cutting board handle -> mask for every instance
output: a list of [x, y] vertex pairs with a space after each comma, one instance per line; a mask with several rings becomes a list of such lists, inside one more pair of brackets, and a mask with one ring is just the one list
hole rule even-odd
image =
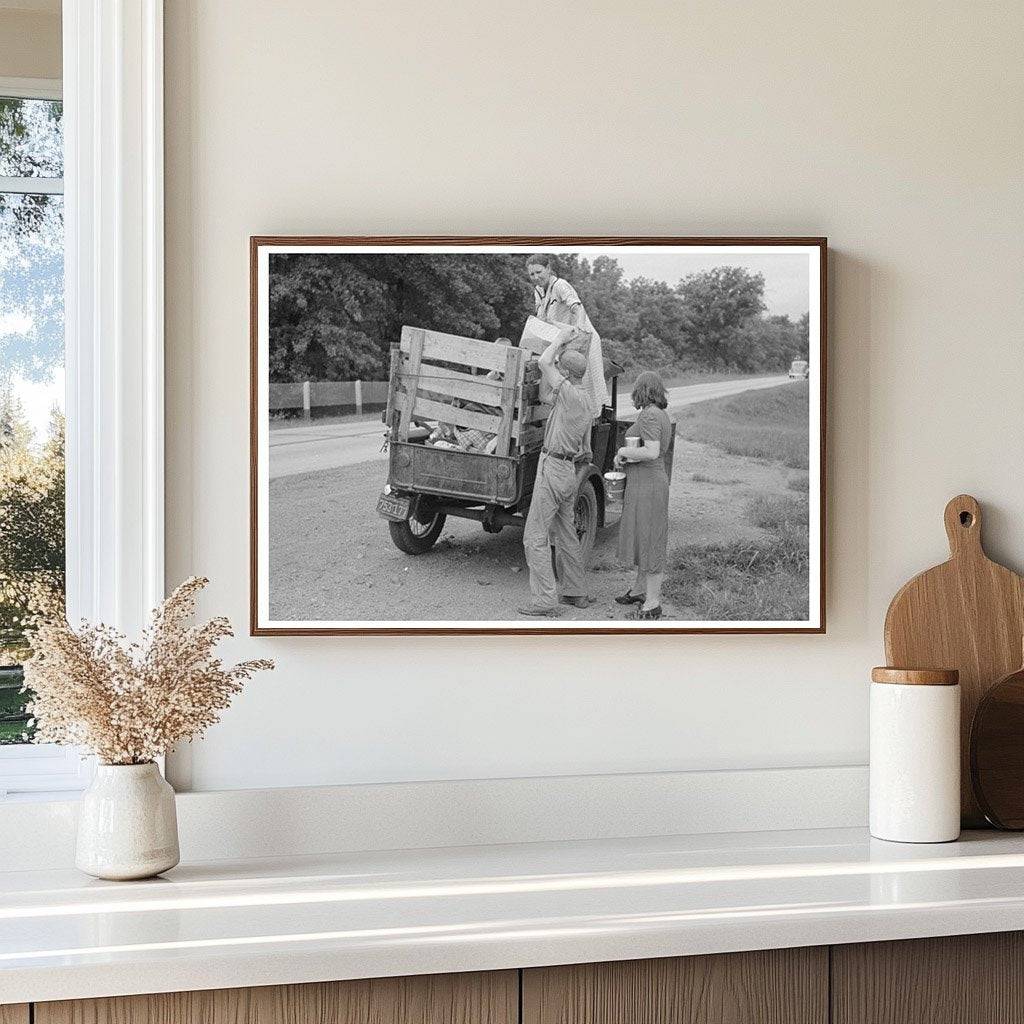
[[946, 506], [944, 513], [945, 527], [952, 557], [976, 555], [984, 558], [981, 536], [981, 507], [973, 496], [962, 494], [951, 499]]

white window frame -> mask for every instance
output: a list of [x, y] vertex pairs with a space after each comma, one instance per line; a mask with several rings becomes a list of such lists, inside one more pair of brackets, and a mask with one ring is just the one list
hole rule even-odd
[[[82, 789], [91, 777], [92, 765], [75, 750], [51, 744], [0, 745], [0, 798], [25, 793], [43, 794]], [[62, 100], [62, 83], [58, 79], [0, 78], [0, 96], [55, 101]], [[63, 178], [0, 177], [0, 192], [22, 194], [64, 194]]]
[[[69, 620], [103, 621], [135, 637], [164, 593], [163, 144], [163, 0], [63, 0], [63, 81], [55, 83], [18, 79], [23, 88], [47, 88], [64, 102], [66, 466], [67, 607]], [[55, 794], [85, 787], [93, 768], [74, 751], [48, 746], [18, 746], [0, 750], [0, 794]]]
[[53, 79], [16, 77], [0, 77], [0, 96], [27, 99], [37, 99], [58, 101], [62, 99], [63, 93], [61, 80]]
[[[10, 98], [58, 101], [62, 100], [62, 84], [60, 80], [48, 79], [0, 77], [0, 97]], [[11, 177], [0, 175], [0, 192], [27, 194], [64, 194], [64, 178], [42, 177]]]

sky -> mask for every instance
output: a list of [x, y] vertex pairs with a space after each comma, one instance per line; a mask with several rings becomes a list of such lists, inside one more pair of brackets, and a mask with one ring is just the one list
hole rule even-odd
[[[0, 387], [7, 388], [19, 399], [39, 445], [45, 440], [53, 407], [64, 409], [63, 330], [63, 250], [62, 198], [50, 197], [41, 220], [29, 236], [17, 229], [17, 211], [31, 201], [25, 196], [6, 193], [0, 203]], [[27, 100], [22, 103], [25, 132], [16, 135], [6, 130], [0, 137], [0, 174], [12, 177], [59, 177], [63, 171], [61, 119], [52, 117], [60, 105], [50, 101]], [[9, 130], [14, 122], [4, 122]]]
[[751, 255], [718, 253], [707, 255], [669, 253], [647, 254], [622, 253], [617, 251], [608, 253], [614, 255], [622, 268], [627, 280], [640, 276], [655, 280], [662, 280], [673, 285], [688, 274], [711, 269], [723, 265], [738, 266], [763, 274], [765, 279], [765, 301], [770, 315], [788, 315], [795, 320], [810, 310], [809, 293], [808, 258], [805, 254], [779, 253]]
[[[22, 268], [22, 273], [13, 273], [0, 237], [0, 387], [7, 388], [20, 400], [24, 413], [32, 428], [37, 446], [46, 440], [52, 408], [65, 409], [65, 376], [62, 361], [62, 335], [59, 322], [52, 316], [41, 316], [31, 293], [33, 266]], [[37, 278], [46, 292], [60, 294], [59, 270], [52, 264], [47, 264]]]
[[[65, 376], [61, 358], [62, 336], [57, 323], [50, 317], [40, 317], [26, 287], [28, 275], [7, 274], [3, 252], [0, 244], [0, 387], [7, 388], [20, 400], [24, 413], [32, 428], [37, 446], [46, 439], [52, 410], [55, 406], [63, 411], [65, 404]], [[54, 279], [52, 266], [41, 277], [46, 288], [54, 292], [60, 285], [59, 279]]]
[[17, 374], [12, 378], [12, 391], [21, 401], [27, 419], [33, 430], [35, 443], [39, 445], [45, 440], [49, 427], [51, 412], [55, 407], [63, 412], [65, 404], [65, 376], [63, 368], [55, 368], [49, 380], [31, 381]]

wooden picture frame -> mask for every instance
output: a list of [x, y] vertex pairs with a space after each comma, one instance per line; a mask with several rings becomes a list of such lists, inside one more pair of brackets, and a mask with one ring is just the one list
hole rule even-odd
[[[587, 236], [556, 237], [542, 236], [383, 236], [361, 237], [337, 236], [253, 236], [250, 240], [250, 631], [253, 636], [430, 635], [492, 635], [515, 634], [540, 635], [581, 634], [698, 634], [801, 633], [824, 634], [826, 627], [826, 511], [825, 492], [827, 379], [827, 240], [823, 237], [621, 237]], [[525, 257], [536, 251], [563, 254], [563, 258], [576, 259], [589, 270], [598, 255], [606, 255], [617, 262], [625, 259], [638, 266], [646, 256], [660, 266], [664, 259], [679, 257], [680, 266], [687, 265], [685, 257], [693, 257], [693, 266], [704, 266], [710, 257], [721, 257], [723, 268], [731, 257], [737, 265], [757, 266], [759, 260], [774, 267], [771, 257], [792, 255], [806, 260], [807, 312], [798, 320], [807, 335], [807, 356], [800, 370], [800, 360], [793, 361], [788, 375], [807, 379], [808, 424], [806, 451], [806, 490], [807, 542], [804, 554], [808, 566], [807, 615], [803, 620], [748, 620], [736, 619], [631, 621], [619, 618], [599, 619], [564, 618], [549, 620], [519, 619], [512, 604], [529, 600], [526, 567], [509, 566], [509, 619], [410, 619], [304, 618], [282, 617], [270, 608], [272, 523], [270, 434], [275, 434], [275, 449], [288, 454], [279, 456], [285, 476], [296, 483], [275, 485], [275, 496], [287, 486], [296, 489], [303, 483], [307, 497], [280, 499], [282, 522], [287, 518], [288, 530], [276, 529], [277, 547], [293, 547], [296, 533], [305, 530], [328, 550], [330, 545], [344, 545], [344, 541], [324, 530], [329, 518], [306, 523], [301, 510], [320, 501], [311, 501], [308, 495], [317, 493], [318, 470], [317, 443], [337, 451], [344, 442], [341, 438], [304, 440], [302, 430], [313, 431], [312, 419], [300, 430], [274, 420], [275, 431], [271, 431], [270, 368], [271, 335], [269, 301], [272, 256], [305, 256], [350, 258], [370, 256], [450, 256]], [[440, 412], [434, 393], [427, 393], [420, 382], [418, 358], [440, 338], [466, 342], [459, 352], [477, 354], [479, 372], [468, 363], [452, 373], [445, 392], [449, 404], [444, 406], [445, 416], [460, 420], [451, 426], [468, 431], [479, 429], [494, 437], [508, 459], [524, 458], [526, 447], [515, 448], [519, 429], [525, 434], [529, 428], [518, 421], [526, 414], [524, 406], [513, 412], [512, 388], [504, 388], [500, 406], [496, 397], [492, 416], [474, 413], [450, 395], [477, 393], [481, 388], [466, 376], [485, 372], [488, 366], [498, 367], [497, 354], [485, 354], [472, 337], [434, 330], [427, 324], [405, 324], [397, 337], [388, 337], [393, 365], [386, 390], [373, 384], [374, 401], [386, 402], [387, 413], [394, 413], [394, 423], [400, 431], [419, 418]], [[289, 559], [297, 559], [306, 567], [308, 578], [296, 584], [290, 574], [292, 599], [305, 600], [317, 587], [330, 586], [320, 579], [325, 563], [316, 548], [308, 544], [301, 555], [282, 555], [275, 563], [293, 567]], [[517, 374], [515, 396], [524, 395], [530, 386], [524, 367], [534, 361], [513, 339], [513, 347], [501, 352], [501, 381], [508, 374]], [[303, 416], [312, 417], [312, 397], [330, 386], [336, 391], [344, 385], [295, 384], [274, 386], [281, 390], [290, 388], [290, 402], [297, 411], [301, 395]], [[795, 329], [787, 314], [765, 318], [757, 314], [760, 324], [774, 322], [780, 331]], [[436, 349], [430, 366], [444, 370], [454, 364], [442, 358], [454, 349]], [[411, 452], [419, 460], [430, 457], [420, 439], [395, 441], [396, 446], [416, 442], [424, 451], [402, 448], [403, 455]], [[489, 514], [501, 517], [497, 504], [492, 503], [471, 512], [479, 520]], [[336, 495], [345, 482], [333, 479], [329, 486], [325, 475], [322, 494]], [[741, 382], [716, 382], [728, 398]], [[299, 440], [280, 441], [277, 428], [290, 429]], [[351, 479], [364, 486], [367, 472], [352, 470]], [[339, 431], [351, 429], [347, 416], [335, 417]], [[533, 338], [528, 341], [524, 332], [522, 346], [533, 346], [534, 354], [542, 348]], [[375, 583], [372, 568], [360, 581], [369, 588]], [[686, 472], [690, 481], [702, 475], [681, 470], [676, 456], [675, 474]], [[471, 455], [463, 459], [468, 465], [473, 459], [500, 458], [494, 455]], [[438, 503], [443, 500], [435, 490], [422, 500]], [[310, 470], [304, 473], [303, 452], [310, 452]], [[489, 487], [495, 487], [495, 472], [487, 468]], [[765, 376], [757, 388], [776, 388]], [[359, 381], [354, 383], [357, 394], [371, 386]], [[619, 412], [628, 402], [618, 388]], [[410, 399], [408, 380], [410, 370], [415, 375]], [[356, 406], [366, 423], [365, 406], [359, 401]], [[501, 528], [502, 522], [491, 519], [488, 529]], [[399, 397], [407, 404], [399, 413], [395, 403]], [[776, 392], [785, 397], [797, 393], [795, 389]], [[276, 261], [275, 265], [295, 267], [301, 264]], [[275, 326], [275, 337], [281, 336], [286, 328]], [[603, 327], [599, 321], [593, 325], [598, 335]], [[688, 445], [708, 446], [702, 442], [686, 441]], [[507, 544], [503, 549], [507, 561], [511, 549]], [[436, 571], [446, 577], [447, 570], [439, 566]], [[470, 592], [463, 580], [462, 596]], [[287, 294], [287, 289], [277, 289], [275, 295]], [[331, 529], [344, 520], [335, 517]], [[432, 382], [444, 374], [431, 373]], [[799, 482], [797, 468], [790, 477]], [[368, 444], [361, 432], [359, 445]], [[464, 502], [471, 499], [461, 497], [449, 499]], [[496, 591], [486, 594], [493, 602]], [[606, 337], [605, 344], [619, 343]], [[424, 598], [424, 607], [430, 604], [429, 596]], [[383, 461], [374, 456], [378, 468]], [[681, 477], [672, 476], [674, 486]], [[630, 279], [628, 287], [633, 288], [636, 283]], [[278, 415], [291, 415], [289, 409]], [[519, 509], [519, 520], [526, 511]], [[473, 594], [484, 595], [483, 588]], [[396, 358], [401, 368], [395, 371]], [[280, 316], [275, 325], [285, 321]], [[428, 420], [424, 430], [434, 421]], [[742, 454], [736, 458], [751, 458]], [[488, 492], [492, 497], [500, 492]], [[366, 511], [360, 506], [360, 516]]]

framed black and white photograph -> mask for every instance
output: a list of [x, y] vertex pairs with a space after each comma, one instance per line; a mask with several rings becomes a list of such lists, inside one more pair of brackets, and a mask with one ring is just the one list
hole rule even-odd
[[251, 630], [256, 635], [376, 633], [824, 632], [825, 240], [818, 238], [345, 238], [253, 237], [251, 241]]

